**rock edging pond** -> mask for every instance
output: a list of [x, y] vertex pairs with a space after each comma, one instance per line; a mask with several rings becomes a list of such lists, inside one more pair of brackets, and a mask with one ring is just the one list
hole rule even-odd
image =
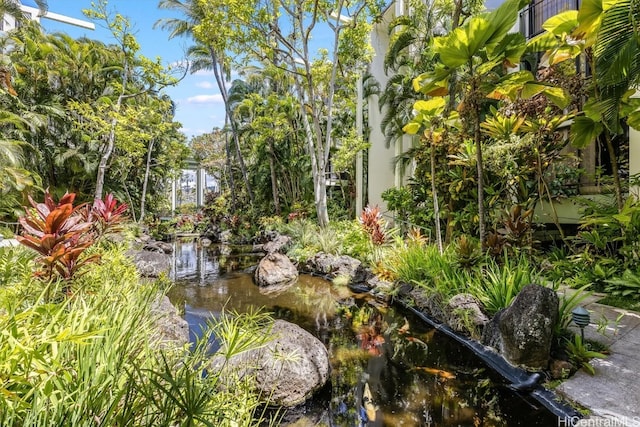
[[[560, 402], [554, 393], [539, 385], [542, 371], [549, 367], [552, 336], [558, 313], [558, 298], [554, 291], [543, 286], [530, 284], [515, 298], [511, 306], [489, 319], [481, 303], [470, 295], [462, 294], [454, 296], [448, 304], [436, 295], [427, 295], [409, 285], [401, 286], [400, 293], [395, 299], [399, 304], [413, 312], [425, 321], [465, 345], [508, 381], [514, 389], [528, 392], [550, 410], [559, 416], [580, 416], [573, 408]], [[318, 253], [297, 268], [302, 272], [319, 275], [331, 280], [341, 276], [349, 278], [349, 286], [355, 291], [368, 292], [379, 297], [388, 298], [389, 283], [380, 280], [358, 260], [349, 256]], [[481, 341], [461, 335], [470, 322], [480, 333]]]

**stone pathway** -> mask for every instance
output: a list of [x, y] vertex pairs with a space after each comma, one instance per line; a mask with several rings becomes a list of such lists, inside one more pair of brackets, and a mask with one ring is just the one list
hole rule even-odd
[[[604, 305], [597, 302], [603, 295], [594, 294], [581, 303], [591, 314], [591, 323], [585, 330], [585, 339], [597, 341], [609, 346], [610, 354], [604, 359], [594, 359], [590, 362], [597, 373], [592, 376], [582, 369], [556, 389], [563, 396], [582, 407], [589, 409], [591, 413], [589, 417], [575, 424], [563, 424], [567, 425], [599, 427], [598, 426], [640, 427], [640, 313]], [[573, 325], [574, 332], [579, 333], [579, 329]]]

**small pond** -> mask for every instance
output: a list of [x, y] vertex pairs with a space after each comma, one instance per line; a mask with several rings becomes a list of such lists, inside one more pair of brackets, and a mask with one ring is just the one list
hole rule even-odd
[[[173, 303], [183, 308], [194, 338], [206, 320], [219, 314], [223, 307], [241, 312], [261, 306], [276, 317], [298, 324], [321, 340], [329, 351], [332, 368], [330, 383], [305, 405], [286, 414], [282, 425], [315, 426], [557, 426], [557, 418], [533, 399], [510, 390], [499, 376], [491, 371], [474, 355], [454, 341], [425, 325], [420, 320], [398, 308], [385, 306], [368, 296], [354, 294], [344, 288], [337, 288], [327, 281], [317, 277], [302, 275], [297, 284], [285, 292], [274, 295], [262, 294], [254, 284], [251, 275], [241, 270], [259, 261], [258, 256], [242, 254], [243, 249], [226, 246], [200, 247], [195, 242], [176, 243], [173, 276], [176, 283], [169, 295]], [[370, 393], [377, 409], [367, 424], [361, 421], [360, 404], [364, 391]]]

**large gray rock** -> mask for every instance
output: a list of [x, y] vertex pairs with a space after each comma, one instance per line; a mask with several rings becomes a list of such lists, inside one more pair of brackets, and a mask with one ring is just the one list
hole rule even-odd
[[292, 285], [298, 279], [298, 273], [297, 269], [287, 256], [279, 253], [269, 253], [259, 263], [254, 275], [256, 284], [261, 287]]
[[490, 320], [484, 312], [484, 308], [481, 302], [472, 295], [468, 294], [457, 294], [449, 300], [448, 304], [449, 318], [449, 325], [455, 330], [461, 332], [471, 332], [473, 336], [475, 331], [481, 330]]
[[446, 322], [448, 318], [447, 309], [446, 311], [447, 305], [439, 293], [429, 293], [418, 287], [408, 290], [407, 297], [411, 299], [418, 310], [441, 322]]
[[161, 348], [171, 343], [176, 345], [181, 346], [189, 342], [189, 326], [186, 320], [180, 316], [175, 306], [173, 306], [167, 296], [162, 296], [152, 303], [150, 313], [153, 319], [155, 327], [155, 332], [154, 337], [157, 340], [156, 345]]
[[524, 287], [514, 300], [510, 307], [506, 308], [488, 324], [483, 337], [483, 342], [498, 349], [505, 359], [511, 363], [529, 370], [542, 370], [548, 367], [554, 327], [557, 322], [559, 300], [556, 294], [552, 289], [532, 284]]
[[152, 240], [154, 241], [148, 241], [143, 248], [146, 251], [156, 252], [160, 253], [169, 254], [173, 253], [173, 245], [166, 242], [158, 241]]
[[301, 404], [326, 383], [329, 375], [329, 358], [327, 350], [319, 340], [297, 325], [281, 320], [276, 320], [270, 332], [271, 338], [265, 346], [259, 349], [248, 351], [231, 357], [226, 365], [221, 356], [214, 357], [212, 364], [213, 369], [222, 369], [221, 374], [222, 383], [229, 387], [233, 387], [233, 383], [238, 377], [243, 378], [248, 375], [255, 378], [257, 389], [270, 405], [291, 407]]
[[269, 241], [262, 246], [262, 250], [268, 253], [273, 253], [278, 252], [283, 253], [291, 243], [292, 239], [288, 236], [279, 234], [275, 236], [274, 235], [273, 240]]
[[363, 267], [361, 261], [346, 255], [341, 256], [324, 253], [318, 253], [309, 259], [304, 266], [305, 271], [326, 275], [332, 278], [340, 276], [345, 276], [349, 277], [352, 283], [358, 283], [366, 281], [369, 277], [366, 271]]
[[127, 255], [131, 258], [141, 277], [156, 278], [163, 274], [169, 275], [171, 264], [171, 256], [163, 253], [140, 250], [134, 250], [132, 249], [127, 251]]

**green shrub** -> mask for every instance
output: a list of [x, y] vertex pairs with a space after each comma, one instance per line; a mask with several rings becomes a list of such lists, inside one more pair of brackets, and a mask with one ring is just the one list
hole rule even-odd
[[394, 243], [381, 263], [382, 270], [391, 272], [391, 279], [402, 282], [410, 283], [418, 285], [429, 293], [436, 292], [446, 297], [450, 297], [464, 289], [469, 279], [469, 273], [456, 265], [455, 256], [451, 250], [447, 250], [444, 254], [440, 254], [437, 246], [426, 244], [422, 238], [410, 238], [404, 241], [397, 237]]
[[431, 283], [432, 279], [432, 272], [429, 268], [429, 264], [433, 264], [438, 262], [440, 255], [436, 247], [427, 245], [424, 241], [411, 239], [405, 241], [399, 238], [396, 238], [389, 255], [382, 261], [382, 265], [393, 274], [393, 278], [398, 281], [408, 283]]
[[369, 236], [365, 231], [360, 223], [356, 220], [338, 222], [333, 225], [342, 242], [343, 254], [356, 258], [365, 263], [372, 263], [374, 260], [374, 249]]
[[11, 238], [15, 235], [14, 234], [13, 230], [8, 227], [4, 226], [0, 226], [0, 236], [2, 236], [2, 238]]
[[605, 288], [606, 292], [614, 296], [629, 297], [633, 299], [640, 300], [640, 273], [626, 269], [620, 278], [613, 278], [605, 281], [607, 284]]
[[583, 342], [581, 335], [575, 335], [573, 341], [570, 340], [566, 340], [566, 350], [570, 360], [573, 364], [579, 368], [582, 368], [591, 375], [595, 375], [595, 370], [589, 361], [594, 358], [605, 358], [606, 356], [599, 352], [591, 350], [590, 342]]
[[572, 311], [583, 301], [593, 293], [586, 290], [591, 286], [588, 284], [576, 290], [563, 292], [559, 297], [558, 320], [557, 324], [555, 326], [554, 332], [557, 336], [561, 336], [568, 328], [572, 321]]

